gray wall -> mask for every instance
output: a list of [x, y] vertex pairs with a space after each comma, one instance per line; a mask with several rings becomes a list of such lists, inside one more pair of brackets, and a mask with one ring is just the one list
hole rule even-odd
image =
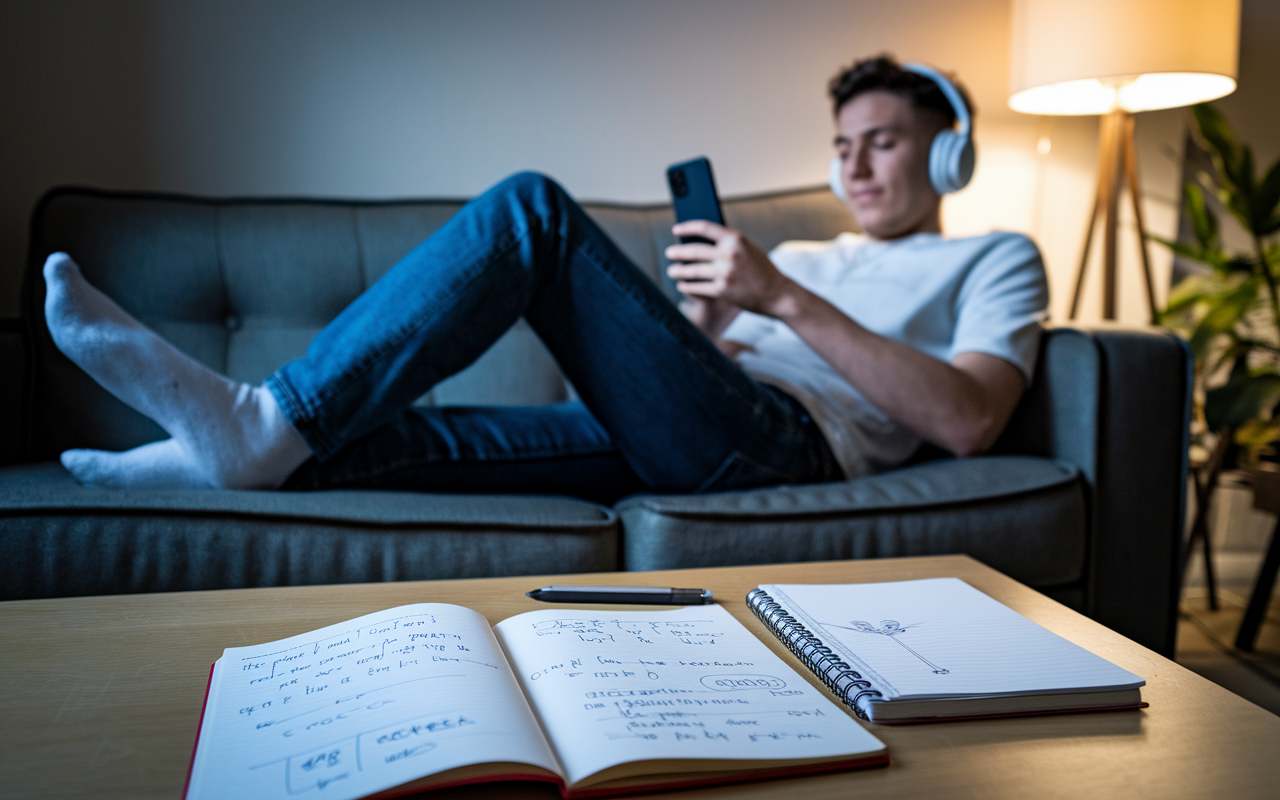
[[[724, 193], [754, 192], [822, 182], [830, 152], [831, 128], [824, 87], [835, 66], [882, 49], [959, 71], [978, 101], [981, 165], [974, 187], [948, 201], [944, 218], [953, 233], [996, 227], [1026, 230], [1043, 240], [1056, 286], [1072, 268], [1091, 188], [1094, 122], [1065, 121], [1054, 128], [1053, 163], [1036, 179], [1038, 121], [1006, 110], [1009, 8], [1007, 0], [792, 0], [732, 0], [619, 2], [484, 0], [449, 2], [293, 0], [5, 0], [0, 12], [0, 317], [14, 314], [29, 211], [43, 190], [64, 183], [216, 194], [278, 194], [377, 197], [474, 194], [510, 171], [532, 167], [555, 175], [580, 197], [652, 201], [663, 197], [662, 168], [672, 161], [703, 153], [713, 158]], [[1280, 28], [1275, 0], [1245, 0], [1242, 87], [1226, 108], [1265, 152], [1280, 152], [1274, 101]], [[1178, 116], [1150, 116], [1151, 142], [1177, 141]], [[1177, 189], [1166, 177], [1155, 181], [1151, 194], [1167, 206]]]

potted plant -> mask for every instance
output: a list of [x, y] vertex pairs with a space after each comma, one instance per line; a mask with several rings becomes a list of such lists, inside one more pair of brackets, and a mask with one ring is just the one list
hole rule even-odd
[[[1194, 244], [1152, 237], [1179, 254], [1209, 267], [1205, 273], [1187, 278], [1174, 288], [1159, 321], [1186, 337], [1195, 358], [1195, 407], [1192, 430], [1201, 448], [1201, 460], [1212, 461], [1211, 452], [1228, 466], [1255, 466], [1260, 458], [1275, 455], [1273, 444], [1280, 440], [1280, 415], [1275, 414], [1280, 400], [1280, 244], [1274, 237], [1280, 230], [1280, 159], [1259, 180], [1250, 148], [1238, 142], [1226, 118], [1210, 105], [1200, 104], [1191, 109], [1197, 135], [1212, 159], [1213, 173], [1203, 173], [1183, 188], [1184, 209], [1194, 233]], [[1241, 224], [1252, 243], [1247, 252], [1232, 252], [1224, 246], [1220, 224], [1204, 193], [1214, 193], [1223, 208]]]
[[[1245, 482], [1253, 487], [1255, 508], [1280, 508], [1280, 475], [1256, 469], [1261, 460], [1275, 458], [1280, 434], [1280, 273], [1280, 244], [1275, 239], [1280, 229], [1280, 159], [1258, 179], [1251, 149], [1239, 142], [1225, 117], [1210, 105], [1200, 104], [1191, 108], [1197, 138], [1212, 160], [1213, 171], [1202, 173], [1184, 187], [1184, 208], [1194, 235], [1194, 244], [1152, 237], [1179, 254], [1209, 267], [1204, 273], [1187, 278], [1174, 288], [1160, 321], [1187, 338], [1195, 360], [1192, 464], [1197, 508], [1182, 564], [1184, 573], [1190, 554], [1198, 543], [1203, 546], [1210, 609], [1218, 609], [1207, 522], [1208, 501], [1224, 468], [1245, 467]], [[1249, 249], [1234, 253], [1225, 246], [1219, 221], [1205, 195], [1212, 192], [1224, 209], [1240, 223], [1249, 239]], [[1252, 635], [1239, 647], [1252, 648]]]

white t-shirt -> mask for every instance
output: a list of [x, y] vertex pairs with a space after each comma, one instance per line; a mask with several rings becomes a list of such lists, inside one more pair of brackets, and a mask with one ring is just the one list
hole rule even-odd
[[[871, 331], [907, 344], [946, 362], [962, 352], [984, 352], [1007, 360], [1031, 380], [1048, 299], [1047, 282], [1040, 253], [1032, 241], [1019, 233], [996, 233], [959, 239], [924, 233], [888, 242], [871, 241], [849, 232], [829, 242], [785, 242], [769, 255], [781, 272], [816, 294]], [[854, 477], [897, 465], [910, 457], [923, 441], [879, 410], [781, 321], [744, 311], [725, 330], [721, 337], [754, 347], [738, 355], [736, 360], [752, 378], [778, 387], [799, 400], [819, 425], [847, 477]]]

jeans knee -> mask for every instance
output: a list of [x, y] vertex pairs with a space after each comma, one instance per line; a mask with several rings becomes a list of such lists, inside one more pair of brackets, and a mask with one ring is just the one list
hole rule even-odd
[[525, 199], [553, 197], [564, 197], [568, 194], [555, 180], [544, 174], [534, 171], [522, 171], [513, 174], [505, 179], [495, 187]]

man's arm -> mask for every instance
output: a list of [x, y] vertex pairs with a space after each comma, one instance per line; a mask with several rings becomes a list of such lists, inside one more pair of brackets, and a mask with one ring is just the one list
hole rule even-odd
[[736, 231], [703, 220], [677, 224], [676, 235], [698, 235], [713, 240], [715, 244], [674, 245], [666, 250], [667, 258], [691, 263], [673, 264], [668, 271], [680, 291], [691, 297], [714, 299], [781, 320], [792, 329], [875, 406], [922, 437], [960, 456], [976, 455], [989, 449], [1001, 433], [1025, 388], [1022, 373], [1009, 362], [987, 353], [959, 353], [949, 365], [907, 345], [869, 331], [824, 299], [808, 291], [779, 272], [764, 252]]

